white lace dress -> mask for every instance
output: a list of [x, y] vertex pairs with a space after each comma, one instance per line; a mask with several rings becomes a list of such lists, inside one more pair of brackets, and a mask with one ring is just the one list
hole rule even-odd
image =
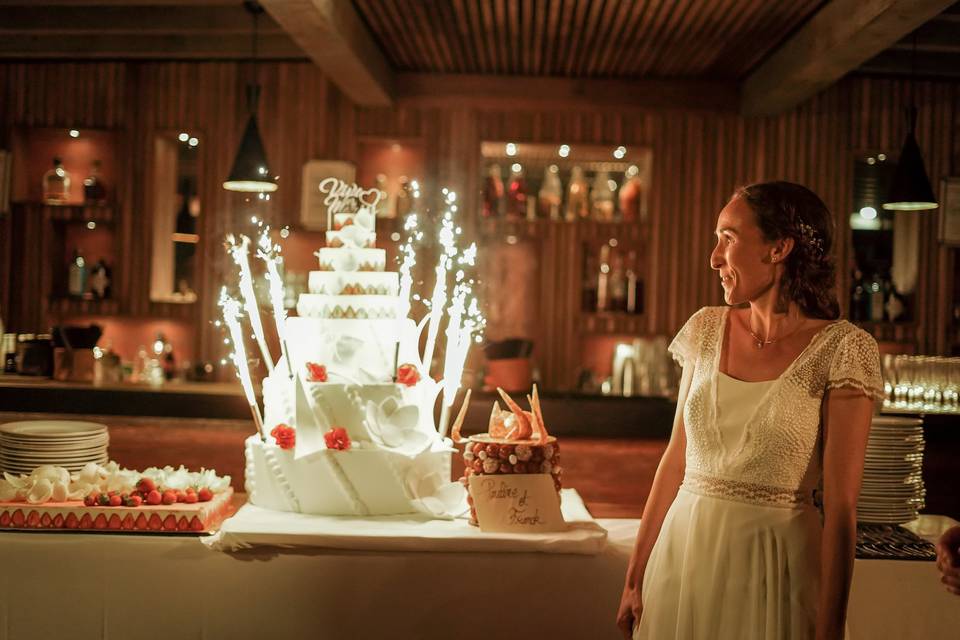
[[821, 519], [812, 499], [821, 479], [822, 459], [820, 416], [822, 399], [826, 390], [843, 386], [856, 389], [875, 399], [883, 397], [877, 344], [870, 335], [844, 320], [826, 325], [778, 379], [762, 382], [742, 382], [719, 372], [720, 351], [729, 307], [707, 307], [692, 315], [669, 347], [681, 365], [695, 367], [683, 414], [687, 444], [685, 476], [677, 496], [667, 514], [645, 570], [642, 589], [643, 615], [634, 632], [634, 639], [731, 640], [792, 640], [813, 638], [819, 585]]

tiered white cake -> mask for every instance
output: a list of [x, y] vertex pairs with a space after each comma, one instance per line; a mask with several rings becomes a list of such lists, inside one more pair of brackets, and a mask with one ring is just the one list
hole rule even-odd
[[309, 293], [299, 296], [297, 316], [286, 321], [289, 368], [283, 359], [263, 382], [264, 424], [267, 432], [282, 424], [295, 427], [295, 447], [283, 449], [272, 437], [263, 442], [255, 435], [246, 442], [246, 487], [252, 503], [265, 508], [324, 515], [388, 515], [418, 512], [437, 517], [446, 516], [463, 497], [458, 484], [450, 482], [451, 441], [439, 437], [432, 415], [439, 385], [418, 370], [416, 357], [397, 360], [399, 334], [416, 335], [413, 321], [397, 318], [399, 274], [385, 270], [385, 251], [375, 247], [375, 209], [362, 201], [358, 212], [333, 214], [333, 229], [326, 232], [327, 246], [318, 251], [320, 269], [309, 274]]

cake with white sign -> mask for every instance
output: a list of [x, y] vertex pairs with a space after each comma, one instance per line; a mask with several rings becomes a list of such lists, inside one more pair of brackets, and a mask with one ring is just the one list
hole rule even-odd
[[[502, 389], [497, 389], [509, 409], [504, 410], [495, 402], [492, 410], [487, 433], [474, 435], [466, 439], [463, 456], [465, 467], [461, 482], [464, 486], [470, 488], [470, 477], [539, 474], [543, 474], [551, 478], [558, 495], [562, 486], [562, 469], [560, 465], [559, 444], [556, 438], [548, 434], [543, 417], [537, 390], [535, 385], [532, 394], [527, 397], [532, 411], [525, 411]], [[478, 525], [478, 517], [472, 493], [468, 497], [471, 524]], [[453, 441], [460, 441], [459, 432], [456, 428], [453, 433]]]
[[376, 247], [375, 208], [383, 192], [325, 180], [320, 187], [329, 189], [330, 225], [326, 234], [327, 246], [318, 250], [319, 269], [309, 273], [308, 292], [299, 296], [296, 316], [285, 319], [286, 355], [263, 382], [264, 428], [270, 437], [251, 436], [246, 443], [246, 486], [252, 504], [270, 509], [321, 515], [369, 516], [419, 513], [434, 517], [452, 516], [464, 499], [461, 485], [450, 482], [452, 442], [440, 434], [434, 420], [434, 406], [442, 386], [428, 375], [419, 352], [419, 328], [408, 316], [399, 272], [386, 270], [386, 251]]

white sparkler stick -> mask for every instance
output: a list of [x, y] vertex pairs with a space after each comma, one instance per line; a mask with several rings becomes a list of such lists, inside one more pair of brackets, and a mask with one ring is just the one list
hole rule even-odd
[[244, 307], [250, 320], [251, 326], [269, 372], [272, 373], [274, 365], [268, 348], [253, 286], [253, 278], [249, 263], [249, 247], [250, 241], [247, 236], [242, 235], [239, 244], [231, 234], [227, 236], [228, 248], [233, 259], [240, 269], [239, 280], [239, 287], [244, 303]]
[[456, 254], [455, 235], [451, 210], [455, 210], [456, 193], [444, 189], [448, 209], [444, 215], [438, 239], [443, 249], [435, 269], [435, 284], [431, 298], [430, 319], [423, 361], [427, 376], [431, 365], [440, 323], [447, 300], [447, 274], [452, 262], [452, 258]]
[[271, 241], [269, 227], [263, 227], [258, 243], [258, 256], [266, 263], [266, 277], [269, 284], [269, 290], [274, 320], [281, 348], [282, 355], [286, 361], [289, 377], [293, 379], [293, 372], [287, 345], [285, 325], [286, 317], [284, 284], [279, 271], [279, 264], [283, 263], [280, 253], [280, 247]]
[[224, 286], [221, 290], [219, 302], [221, 307], [224, 321], [229, 329], [233, 346], [233, 351], [230, 355], [233, 361], [239, 377], [259, 435], [262, 441], [266, 441], [264, 426], [256, 399], [247, 359], [240, 320], [242, 315], [240, 302], [228, 295]]
[[[448, 312], [450, 317], [446, 333], [447, 340], [442, 384], [443, 388], [443, 399], [439, 424], [439, 434], [445, 438], [448, 427], [450, 410], [460, 386], [466, 358], [474, 333], [484, 324], [475, 299], [471, 298], [469, 305], [465, 302], [472, 291], [472, 282], [464, 282], [464, 272], [460, 269], [456, 275], [458, 282], [455, 287], [452, 301]], [[475, 265], [476, 245], [471, 245], [460, 258], [460, 264]]]

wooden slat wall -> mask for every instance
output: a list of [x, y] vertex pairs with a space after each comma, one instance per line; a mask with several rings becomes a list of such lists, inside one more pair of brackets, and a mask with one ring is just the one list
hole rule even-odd
[[[479, 190], [481, 140], [651, 146], [654, 160], [650, 207], [645, 331], [672, 334], [697, 307], [721, 302], [719, 285], [707, 262], [716, 214], [735, 186], [756, 180], [789, 179], [809, 185], [837, 215], [841, 302], [845, 303], [848, 227], [854, 150], [884, 148], [898, 152], [905, 130], [901, 115], [905, 82], [862, 78], [848, 79], [785, 115], [756, 119], [690, 109], [617, 111], [616, 105], [600, 105], [593, 111], [411, 108], [367, 109], [354, 107], [308, 63], [263, 63], [258, 74], [263, 87], [260, 109], [261, 131], [281, 187], [274, 202], [275, 222], [296, 222], [299, 207], [301, 165], [310, 158], [358, 159], [358, 140], [373, 137], [421, 140], [426, 152], [425, 178], [457, 188], [468, 203]], [[198, 324], [198, 354], [220, 358], [219, 345], [206, 323], [216, 315], [214, 294], [228, 272], [219, 242], [224, 232], [243, 223], [229, 219], [234, 204], [219, 184], [228, 171], [245, 119], [243, 88], [247, 67], [233, 63], [25, 63], [0, 66], [0, 144], [14, 126], [71, 126], [121, 129], [130, 151], [129, 184], [123, 187], [122, 251], [129, 266], [119, 276], [126, 314], [186, 317]], [[147, 147], [153, 129], [193, 128], [200, 132], [204, 150], [203, 305], [187, 311], [149, 303], [140, 270], [149, 267], [149, 217], [142, 197]], [[936, 242], [936, 216], [929, 215], [923, 223], [917, 327], [893, 338], [915, 340], [920, 351], [943, 351], [950, 316], [949, 299], [953, 256]], [[960, 83], [918, 82], [915, 90], [921, 109], [919, 136], [933, 180], [960, 171]], [[547, 331], [546, 325], [566, 313], [557, 287], [580, 287], [577, 279], [546, 277], [541, 312], [547, 341], [537, 351], [567, 353], [577, 330], [573, 316]], [[570, 362], [567, 355], [552, 365], [551, 377], [563, 376]], [[558, 252], [549, 258], [559, 265], [566, 255]]]

